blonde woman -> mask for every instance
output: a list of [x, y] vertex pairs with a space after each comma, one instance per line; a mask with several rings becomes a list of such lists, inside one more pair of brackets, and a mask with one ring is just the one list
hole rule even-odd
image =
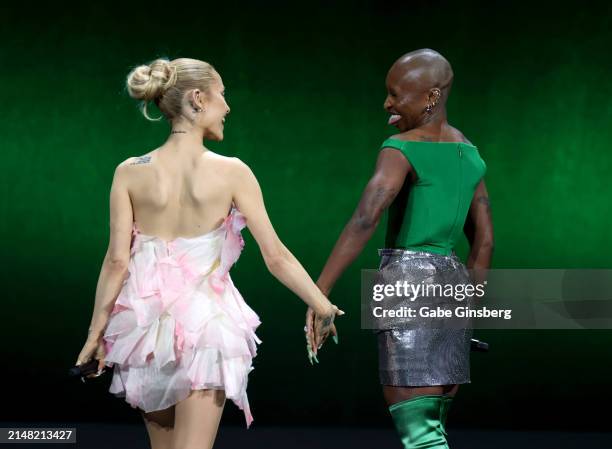
[[224, 97], [225, 88], [219, 73], [207, 62], [182, 57], [171, 61], [162, 58], [133, 69], [126, 78], [129, 95], [143, 101], [143, 114], [150, 120], [146, 105], [153, 101], [172, 127], [169, 137], [160, 147], [142, 156], [129, 158], [116, 167], [110, 194], [110, 239], [98, 282], [93, 313], [87, 340], [77, 359], [77, 366], [94, 358], [98, 360], [99, 374], [106, 365], [114, 369], [110, 391], [141, 411], [153, 448], [191, 449], [212, 448], [226, 397], [244, 411], [248, 427], [252, 420], [246, 392], [248, 374], [259, 341], [254, 331], [259, 324], [258, 316], [245, 302], [231, 280], [229, 270], [240, 254], [243, 244], [240, 230], [246, 225], [257, 242], [269, 272], [316, 311], [315, 337], [311, 344], [318, 346], [332, 332], [334, 316], [343, 314], [319, 290], [301, 265], [279, 239], [268, 217], [258, 182], [249, 167], [237, 158], [221, 156], [203, 146], [205, 140], [222, 141], [225, 121], [230, 109]]

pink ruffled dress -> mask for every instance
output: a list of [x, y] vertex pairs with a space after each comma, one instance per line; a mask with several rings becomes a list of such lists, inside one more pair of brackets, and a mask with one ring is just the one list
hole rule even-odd
[[106, 365], [114, 368], [110, 392], [125, 399], [130, 405], [148, 412], [167, 408], [186, 398], [192, 389], [223, 389], [227, 398], [232, 400], [244, 412], [248, 428], [253, 420], [247, 396], [247, 381], [257, 344], [262, 343], [254, 333], [260, 322], [256, 313], [247, 305], [230, 278], [229, 270], [239, 257], [244, 244], [240, 231], [245, 225], [245, 218], [237, 209], [233, 208], [221, 226], [206, 234], [192, 238], [179, 238], [169, 241], [140, 233], [134, 223], [129, 273], [118, 296], [104, 335], [106, 350]]

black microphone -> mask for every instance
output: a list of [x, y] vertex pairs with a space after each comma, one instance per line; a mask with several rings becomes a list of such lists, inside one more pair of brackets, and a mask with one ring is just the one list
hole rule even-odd
[[489, 344], [485, 342], [475, 339], [471, 339], [471, 349], [472, 351], [481, 352], [488, 352], [489, 350]]
[[80, 365], [76, 365], [69, 369], [68, 373], [69, 377], [84, 377], [91, 374], [97, 373], [98, 369], [98, 365], [99, 361], [95, 359], [89, 361]]

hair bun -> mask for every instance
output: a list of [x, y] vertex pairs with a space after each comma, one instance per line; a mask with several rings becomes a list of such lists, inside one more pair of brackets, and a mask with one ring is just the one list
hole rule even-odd
[[177, 75], [176, 67], [166, 59], [161, 58], [155, 60], [148, 65], [144, 64], [136, 67], [128, 74], [127, 81], [127, 88], [129, 95], [133, 98], [145, 101], [152, 101], [160, 97], [170, 88], [176, 83]]

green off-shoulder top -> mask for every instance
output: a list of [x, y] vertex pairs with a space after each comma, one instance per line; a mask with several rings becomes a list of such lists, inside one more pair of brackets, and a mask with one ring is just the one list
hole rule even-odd
[[386, 248], [402, 248], [420, 251], [426, 251], [444, 255], [450, 255], [462, 233], [469, 208], [476, 188], [486, 172], [486, 165], [475, 146], [461, 142], [437, 142], [403, 141], [392, 137], [383, 142], [381, 148], [393, 148], [398, 150], [407, 158], [416, 174], [418, 180], [412, 185], [406, 184], [387, 211], [388, 221], [386, 239]]

